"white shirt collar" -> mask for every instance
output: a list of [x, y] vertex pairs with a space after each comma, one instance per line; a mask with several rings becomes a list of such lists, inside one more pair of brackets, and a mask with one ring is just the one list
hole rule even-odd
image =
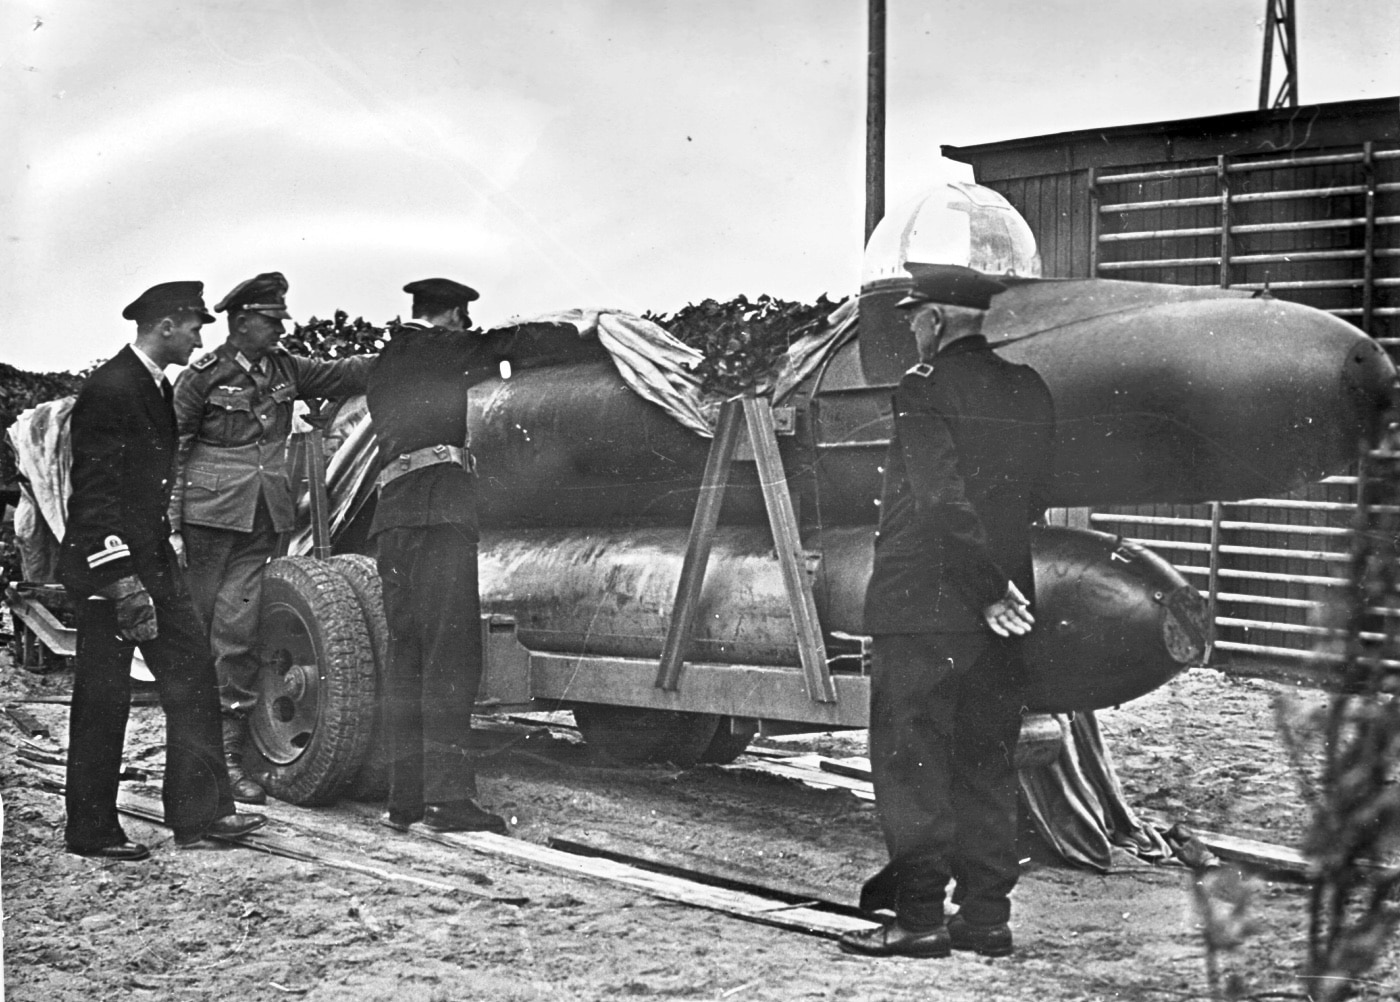
[[162, 367], [158, 366], [138, 347], [132, 343], [131, 348], [136, 356], [148, 370], [158, 387], [163, 387], [165, 380], [164, 373]]

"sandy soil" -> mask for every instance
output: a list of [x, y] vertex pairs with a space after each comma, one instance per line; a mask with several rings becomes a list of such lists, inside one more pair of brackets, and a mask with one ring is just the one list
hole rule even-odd
[[[101, 1000], [463, 1000], [662, 998], [747, 1001], [796, 999], [1145, 1000], [1210, 998], [1198, 919], [1186, 870], [1140, 864], [1106, 876], [1030, 863], [1016, 895], [1017, 954], [1010, 959], [873, 960], [842, 955], [833, 941], [662, 901], [604, 882], [543, 872], [380, 828], [374, 806], [347, 802], [314, 810], [275, 805], [270, 831], [311, 852], [333, 852], [456, 887], [432, 888], [234, 848], [177, 852], [162, 827], [131, 819], [127, 831], [155, 849], [147, 863], [105, 865], [61, 852], [62, 804], [38, 771], [16, 759], [17, 728], [2, 719], [4, 982], [13, 1002]], [[514, 837], [539, 843], [560, 835], [672, 859], [817, 898], [853, 904], [860, 881], [884, 861], [874, 809], [850, 794], [760, 775], [701, 768], [595, 768], [580, 746], [555, 731], [511, 742], [483, 771], [483, 800], [510, 818]], [[1140, 810], [1218, 831], [1296, 846], [1307, 823], [1307, 809], [1275, 730], [1279, 687], [1197, 671], [1100, 719], [1130, 799]], [[1236, 997], [1303, 998], [1295, 979], [1306, 951], [1306, 887], [1265, 874], [1245, 875], [1243, 943], [1220, 957], [1221, 978], [1235, 978]], [[128, 739], [129, 762], [159, 773], [162, 727], [158, 709], [137, 707]], [[71, 677], [33, 673], [0, 664], [0, 699], [65, 695]], [[863, 755], [863, 732], [764, 742], [768, 748]], [[1363, 990], [1366, 999], [1400, 996], [1400, 960], [1394, 950]], [[66, 742], [66, 706], [33, 702], [25, 706]], [[154, 798], [153, 786], [123, 785]]]

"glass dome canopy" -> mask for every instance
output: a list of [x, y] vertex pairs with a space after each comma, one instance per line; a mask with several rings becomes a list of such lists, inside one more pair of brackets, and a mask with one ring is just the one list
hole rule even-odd
[[992, 189], [966, 182], [946, 182], [888, 212], [872, 233], [863, 258], [862, 289], [892, 281], [908, 281], [906, 262], [963, 265], [993, 276], [1036, 278], [1042, 273], [1035, 239], [1027, 223], [1002, 195]]

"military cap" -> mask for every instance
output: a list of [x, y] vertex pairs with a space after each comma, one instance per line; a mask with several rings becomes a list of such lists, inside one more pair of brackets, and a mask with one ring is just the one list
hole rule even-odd
[[408, 283], [403, 287], [403, 291], [413, 296], [416, 302], [421, 301], [445, 307], [465, 306], [479, 298], [479, 293], [473, 288], [445, 278], [431, 278]]
[[157, 320], [167, 316], [189, 312], [199, 314], [203, 323], [212, 323], [215, 318], [208, 313], [202, 295], [204, 283], [197, 281], [173, 281], [159, 284], [149, 288], [123, 310], [122, 315], [124, 319], [140, 322]]
[[286, 307], [285, 296], [289, 286], [284, 276], [279, 271], [260, 274], [237, 285], [214, 307], [215, 311], [241, 311], [256, 312], [272, 318], [291, 319]]
[[909, 262], [904, 266], [913, 278], [913, 284], [906, 296], [895, 304], [896, 308], [912, 308], [926, 302], [931, 302], [984, 310], [989, 307], [991, 298], [1006, 289], [1006, 285], [974, 269], [959, 265], [931, 264]]

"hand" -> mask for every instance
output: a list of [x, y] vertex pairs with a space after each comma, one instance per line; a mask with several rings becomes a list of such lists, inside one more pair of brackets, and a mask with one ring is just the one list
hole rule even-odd
[[169, 538], [169, 543], [176, 557], [177, 563], [182, 569], [187, 568], [187, 556], [186, 545], [182, 535], [179, 531], [173, 531]]
[[1001, 637], [1020, 636], [1030, 632], [1035, 622], [1030, 610], [1028, 601], [1012, 581], [1008, 581], [1006, 593], [1002, 598], [983, 609], [983, 617], [988, 626]]
[[97, 591], [98, 596], [115, 602], [116, 621], [123, 638], [139, 643], [155, 639], [158, 634], [156, 611], [151, 597], [137, 577], [130, 574]]

